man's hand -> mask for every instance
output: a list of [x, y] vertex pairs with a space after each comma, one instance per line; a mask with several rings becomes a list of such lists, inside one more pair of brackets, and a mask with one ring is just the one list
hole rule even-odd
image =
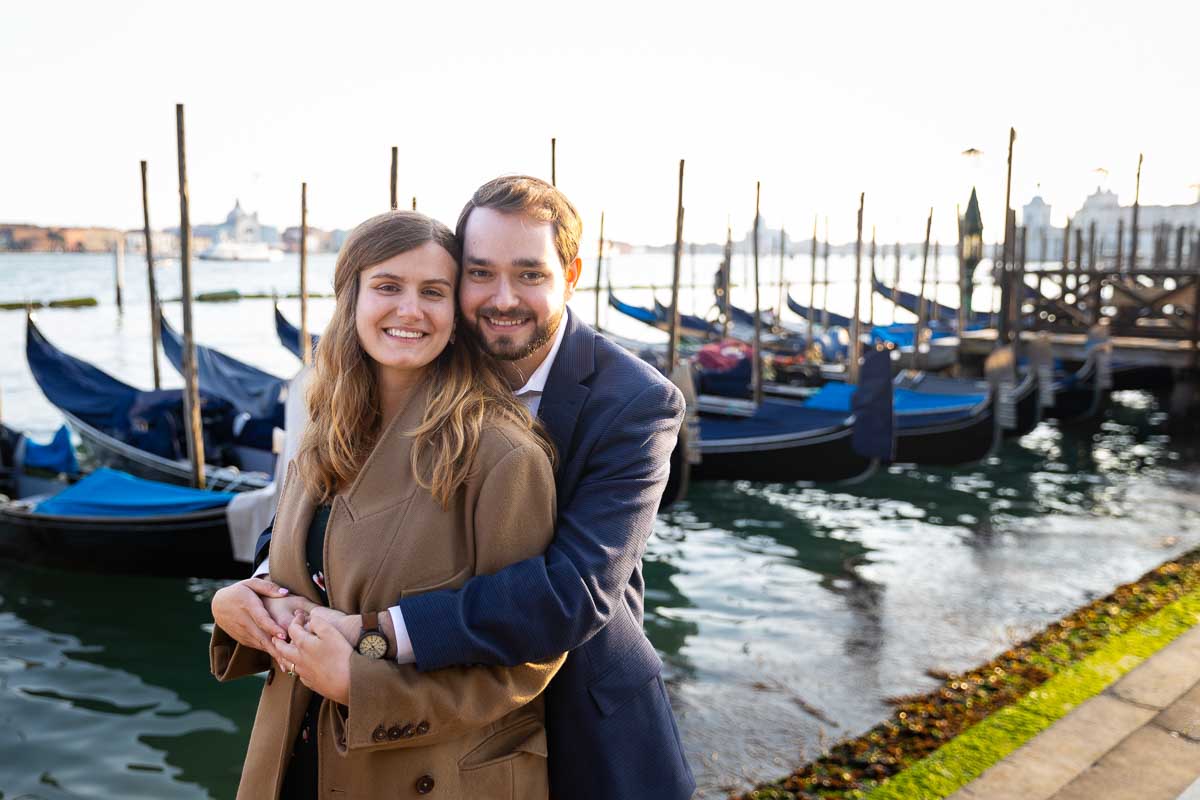
[[338, 629], [324, 618], [297, 616], [289, 627], [290, 642], [279, 639], [273, 640], [273, 653], [278, 661], [291, 668], [285, 671], [295, 673], [306, 687], [331, 700], [345, 706], [349, 706], [350, 678], [350, 661], [353, 651], [351, 646]]
[[[262, 601], [267, 612], [276, 624], [285, 631], [296, 616], [305, 614], [319, 606], [306, 598], [298, 595], [290, 595], [283, 597], [265, 597]], [[277, 660], [282, 671], [287, 671], [285, 665]]]
[[288, 590], [264, 579], [251, 578], [224, 587], [213, 596], [211, 605], [214, 621], [238, 643], [272, 654], [271, 640], [286, 638], [286, 625], [278, 624], [264, 606], [263, 598], [282, 598], [288, 596]]
[[338, 631], [352, 647], [356, 647], [361, 631], [362, 623], [360, 615], [349, 615], [327, 607], [319, 606], [307, 612], [311, 619], [320, 619], [327, 623]]

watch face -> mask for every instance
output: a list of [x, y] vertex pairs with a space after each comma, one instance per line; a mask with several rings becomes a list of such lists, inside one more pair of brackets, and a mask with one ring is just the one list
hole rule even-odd
[[381, 658], [385, 655], [387, 648], [387, 642], [384, 636], [377, 632], [369, 632], [362, 637], [357, 646], [357, 652], [368, 658], [375, 659]]

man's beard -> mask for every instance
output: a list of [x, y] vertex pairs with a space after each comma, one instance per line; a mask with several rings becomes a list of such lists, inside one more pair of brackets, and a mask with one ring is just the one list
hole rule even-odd
[[[482, 333], [482, 323], [476, 321], [475, 332], [484, 350], [492, 357], [502, 361], [520, 361], [530, 356], [554, 338], [562, 321], [564, 311], [560, 311], [556, 316], [549, 318], [541, 325], [536, 325], [528, 341], [523, 344], [517, 344], [510, 336], [502, 335], [494, 340], [490, 340]], [[511, 312], [505, 315], [492, 308], [483, 308], [477, 313], [476, 320], [485, 317], [501, 319], [513, 319]], [[533, 319], [531, 314], [528, 318]]]

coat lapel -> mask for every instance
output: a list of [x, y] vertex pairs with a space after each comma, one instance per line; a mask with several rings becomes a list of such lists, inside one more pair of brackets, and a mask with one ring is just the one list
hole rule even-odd
[[539, 408], [538, 415], [544, 425], [560, 456], [558, 463], [561, 467], [564, 454], [569, 451], [580, 413], [591, 389], [583, 383], [595, 371], [595, 332], [587, 325], [577, 320], [574, 314], [567, 311], [567, 330], [547, 380]]

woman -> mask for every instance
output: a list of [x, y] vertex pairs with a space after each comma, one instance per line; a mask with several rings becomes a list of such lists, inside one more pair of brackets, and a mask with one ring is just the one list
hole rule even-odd
[[[310, 420], [297, 457], [287, 468], [272, 535], [270, 578], [290, 590], [295, 604], [307, 601], [371, 619], [404, 596], [460, 585], [473, 576], [541, 553], [551, 541], [555, 511], [552, 445], [465, 328], [457, 329], [455, 292], [460, 273], [460, 246], [446, 226], [414, 212], [392, 212], [365, 221], [346, 239], [335, 268], [336, 311], [320, 342], [307, 397]], [[221, 681], [268, 670], [237, 797], [389, 797], [429, 794], [454, 798], [545, 798], [548, 790], [541, 693], [564, 659], [509, 668], [458, 668], [423, 674], [386, 656], [375, 631], [364, 631], [356, 651], [331, 623], [299, 613], [289, 629], [292, 644], [277, 643], [271, 653], [236, 643], [216, 621], [210, 650], [213, 672]]]

